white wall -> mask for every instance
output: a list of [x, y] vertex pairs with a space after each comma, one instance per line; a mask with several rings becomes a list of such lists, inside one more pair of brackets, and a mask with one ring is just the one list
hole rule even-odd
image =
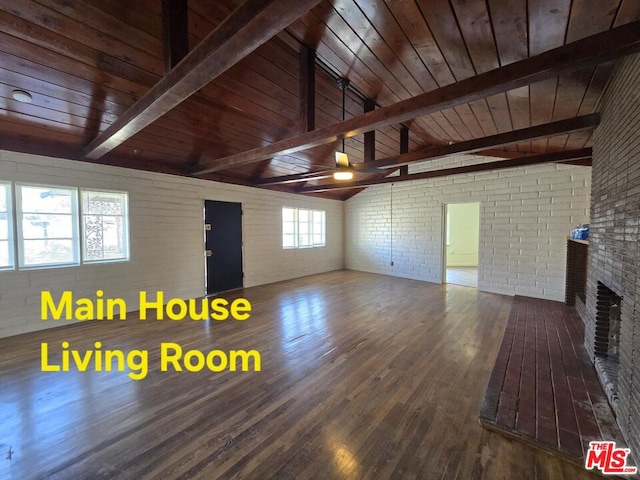
[[[40, 321], [40, 292], [45, 288], [57, 295], [65, 290], [72, 290], [75, 297], [95, 297], [96, 290], [103, 289], [106, 297], [126, 299], [128, 310], [136, 310], [139, 291], [165, 291], [165, 299], [201, 297], [204, 291], [203, 205], [205, 199], [243, 203], [243, 222], [245, 287], [253, 286], [343, 268], [343, 203], [208, 181], [51, 158], [0, 151], [0, 180], [128, 191], [129, 195], [131, 258], [130, 262], [36, 270], [0, 272], [0, 337], [56, 326], [66, 322]], [[327, 247], [297, 250], [282, 250], [281, 211], [282, 206], [325, 209], [327, 222]]]
[[[347, 201], [345, 212], [345, 265], [351, 269], [442, 283], [443, 230], [444, 220], [443, 203], [480, 202], [479, 289], [509, 295], [515, 294], [557, 300], [564, 300], [566, 238], [574, 225], [589, 222], [590, 167], [559, 165], [536, 166], [407, 182], [370, 187]], [[411, 172], [497, 160], [483, 157], [462, 156], [451, 159], [435, 161], [413, 167]]]

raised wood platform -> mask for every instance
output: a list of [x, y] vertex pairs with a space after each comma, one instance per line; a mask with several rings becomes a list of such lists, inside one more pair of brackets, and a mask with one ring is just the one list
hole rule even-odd
[[574, 311], [561, 303], [522, 297], [515, 297], [501, 346], [492, 372], [479, 417], [482, 425], [551, 452], [582, 466], [589, 442], [597, 440], [613, 440], [620, 446], [624, 445], [623, 438], [594, 369], [583, 346], [584, 328], [581, 320]]
[[[357, 272], [341, 271], [240, 291], [254, 306], [253, 316], [244, 322], [143, 321], [91, 322], [0, 340], [0, 479], [228, 479], [232, 478], [353, 479], [512, 479], [591, 478], [580, 468], [480, 427], [476, 418], [511, 309], [512, 298], [455, 286], [446, 286]], [[47, 373], [40, 372], [40, 342], [54, 346], [68, 340], [73, 348], [91, 348], [98, 339], [108, 348], [151, 350], [150, 371], [146, 379], [134, 382], [123, 372]], [[189, 349], [259, 349], [263, 363], [261, 373], [159, 372], [157, 352], [160, 342], [177, 342]]]

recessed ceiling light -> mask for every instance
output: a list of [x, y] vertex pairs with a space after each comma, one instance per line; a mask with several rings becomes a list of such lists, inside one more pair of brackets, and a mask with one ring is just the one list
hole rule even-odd
[[31, 103], [32, 101], [32, 97], [30, 93], [26, 91], [18, 89], [12, 91], [12, 96], [16, 101], [24, 103]]

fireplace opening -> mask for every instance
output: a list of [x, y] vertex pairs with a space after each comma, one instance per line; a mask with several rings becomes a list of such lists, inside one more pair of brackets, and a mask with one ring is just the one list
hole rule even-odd
[[595, 366], [599, 377], [612, 407], [616, 411], [618, 396], [619, 345], [620, 337], [621, 297], [603, 283], [598, 282], [597, 289], [595, 348]]

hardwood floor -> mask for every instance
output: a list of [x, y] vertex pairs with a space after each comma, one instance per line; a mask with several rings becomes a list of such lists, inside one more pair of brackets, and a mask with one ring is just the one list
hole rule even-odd
[[[444, 286], [357, 272], [339, 271], [237, 292], [251, 301], [254, 310], [249, 320], [216, 322], [135, 320], [91, 322], [0, 340], [0, 479], [172, 479], [178, 478], [407, 479], [517, 479], [591, 478], [585, 470], [479, 427], [477, 415], [511, 307], [511, 298], [451, 285]], [[52, 350], [51, 361], [58, 361], [61, 341], [77, 349], [93, 349], [95, 340], [103, 342], [103, 349], [149, 349], [149, 374], [141, 381], [130, 380], [126, 372], [40, 372], [40, 342], [48, 342]], [[258, 349], [262, 355], [261, 372], [160, 372], [158, 348], [161, 342], [177, 342], [186, 349]]]
[[453, 284], [477, 288], [478, 284], [478, 267], [446, 267], [446, 284]]

